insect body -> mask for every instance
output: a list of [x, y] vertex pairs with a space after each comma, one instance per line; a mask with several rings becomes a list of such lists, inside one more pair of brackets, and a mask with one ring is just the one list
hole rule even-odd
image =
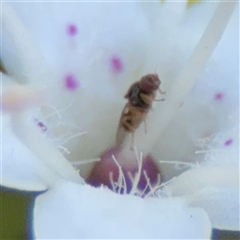
[[[125, 106], [122, 112], [119, 124], [117, 135], [117, 145], [122, 144], [125, 138], [127, 132], [132, 133], [132, 144], [133, 146], [134, 132], [144, 120], [144, 123], [148, 113], [152, 106], [152, 102], [155, 100], [157, 89], [162, 94], [166, 93], [160, 90], [160, 80], [157, 74], [149, 74], [144, 76], [138, 81], [132, 84], [129, 89], [125, 96], [126, 99], [128, 99], [128, 102]], [[145, 132], [146, 130], [146, 124], [145, 126]], [[161, 99], [161, 101], [165, 99]]]

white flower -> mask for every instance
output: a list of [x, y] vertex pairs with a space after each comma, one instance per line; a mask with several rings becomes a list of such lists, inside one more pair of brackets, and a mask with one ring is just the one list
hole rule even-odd
[[[186, 11], [184, 3], [90, 3], [76, 2], [72, 3], [38, 2], [26, 3], [17, 2], [3, 5], [2, 11], [3, 27], [3, 49], [2, 60], [9, 76], [3, 75], [2, 80], [3, 140], [2, 182], [4, 186], [25, 190], [46, 191], [36, 198], [34, 210], [34, 230], [36, 238], [170, 238], [210, 238], [211, 227], [238, 231], [238, 115], [237, 88], [238, 84], [237, 47], [237, 19], [238, 8], [234, 8], [234, 3], [223, 3], [218, 6], [214, 3], [202, 4]], [[73, 166], [85, 160], [98, 158], [103, 152], [114, 146], [116, 132], [120, 113], [125, 103], [123, 97], [131, 83], [139, 79], [143, 75], [157, 70], [162, 82], [162, 89], [167, 91], [164, 103], [156, 103], [147, 120], [147, 135], [141, 126], [135, 133], [135, 142], [138, 150], [145, 156], [150, 152], [159, 161], [163, 180], [171, 180], [158, 191], [159, 197], [142, 199], [131, 195], [118, 195], [103, 187], [94, 188], [84, 183], [82, 177], [86, 177], [90, 167], [79, 166], [82, 178]], [[124, 149], [118, 158], [134, 159], [132, 150]], [[233, 10], [234, 11], [216, 50], [212, 55]], [[210, 56], [207, 68], [203, 71]]]

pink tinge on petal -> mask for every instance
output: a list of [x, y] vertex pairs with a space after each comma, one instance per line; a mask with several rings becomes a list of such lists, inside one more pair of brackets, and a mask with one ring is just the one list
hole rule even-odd
[[221, 92], [217, 92], [214, 96], [214, 99], [220, 101], [218, 100], [222, 100], [224, 96], [225, 95]]
[[[119, 168], [113, 160], [112, 156], [113, 154], [121, 167], [126, 183], [125, 192], [130, 193], [132, 189], [133, 185], [133, 180], [136, 175], [138, 171], [139, 167], [137, 163], [136, 159], [130, 159], [128, 165], [125, 160], [125, 164], [120, 164], [121, 160], [121, 149], [116, 147], [104, 153], [101, 157], [101, 161], [95, 164], [86, 181], [89, 184], [93, 186], [98, 187], [102, 185], [107, 186], [109, 189], [114, 190], [112, 185], [118, 183], [119, 175]], [[150, 192], [152, 187], [160, 183], [160, 172], [158, 167], [153, 158], [149, 155], [143, 159], [141, 172], [139, 181], [138, 182], [137, 187], [140, 193], [144, 196]], [[116, 187], [115, 191], [122, 193], [124, 193], [124, 188], [119, 189], [119, 187]], [[149, 188], [147, 181], [147, 177], [151, 186]]]
[[226, 146], [228, 146], [232, 145], [233, 141], [233, 139], [229, 139], [225, 141], [224, 144]]
[[64, 80], [64, 84], [67, 89], [71, 91], [75, 90], [79, 87], [79, 83], [75, 76], [74, 76], [70, 74], [66, 76]]
[[2, 95], [0, 101], [0, 106], [2, 111], [7, 112], [15, 112], [22, 111], [28, 108], [37, 106], [43, 103], [44, 99], [44, 96], [38, 92], [30, 89], [26, 87], [18, 86], [12, 86], [7, 89]]
[[68, 24], [67, 27], [67, 34], [70, 36], [75, 36], [78, 32], [77, 26], [74, 24]]
[[117, 74], [121, 73], [123, 70], [123, 62], [121, 58], [117, 56], [112, 56], [114, 57], [111, 57], [110, 61], [112, 73], [113, 72]]

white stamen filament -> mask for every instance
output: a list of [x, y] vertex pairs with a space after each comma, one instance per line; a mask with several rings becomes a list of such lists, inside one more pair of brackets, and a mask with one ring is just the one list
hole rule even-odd
[[117, 193], [116, 187], [117, 188], [116, 184], [113, 179], [113, 172], [111, 172], [109, 173], [110, 181], [113, 192]]
[[46, 104], [42, 107], [50, 107], [48, 108], [53, 109], [53, 112], [49, 114], [45, 117], [46, 121], [48, 118], [55, 116], [53, 115], [57, 115], [59, 120], [63, 117], [62, 116], [60, 113], [65, 111], [69, 109], [72, 105], [72, 103], [67, 106], [61, 109], [57, 109], [56, 107], [49, 105]]
[[161, 162], [159, 163], [173, 164], [184, 165], [188, 166], [193, 167], [197, 165], [197, 163], [190, 163], [178, 161], [166, 161], [168, 160], [164, 161], [166, 160], [162, 160], [158, 162]]
[[70, 154], [71, 152], [66, 148], [62, 146], [58, 146], [58, 149], [61, 150], [66, 154]]
[[156, 184], [154, 185], [156, 186], [151, 186], [151, 184], [149, 178], [146, 180], [148, 180], [150, 188], [150, 191], [143, 197], [146, 198], [147, 198], [154, 195], [155, 193], [156, 195], [156, 191], [163, 187], [163, 185], [160, 185], [160, 181]]
[[119, 164], [114, 155], [112, 155], [112, 157], [117, 166], [119, 170], [119, 172], [118, 183], [117, 183], [119, 188], [118, 190], [118, 194], [119, 192], [120, 194], [122, 187], [124, 192], [122, 193], [126, 194], [127, 188], [126, 180], [124, 176], [124, 174], [122, 170], [122, 168]]
[[87, 159], [85, 160], [71, 161], [72, 166], [73, 165], [77, 165], [88, 164], [94, 162], [98, 162], [102, 159], [100, 158], [97, 158], [93, 159]]
[[214, 152], [216, 151], [216, 152], [220, 151], [224, 151], [224, 149], [210, 149], [208, 150], [199, 150], [195, 151], [195, 154], [202, 154]]
[[[173, 178], [161, 184], [157, 187], [156, 186], [155, 192], [156, 194], [159, 193], [160, 190], [164, 188], [165, 191], [168, 197], [170, 197], [170, 193], [169, 193], [167, 188], [165, 188], [166, 186], [170, 184], [170, 183], [175, 181], [177, 178], [178, 177], [173, 177]], [[145, 198], [149, 196], [147, 195], [146, 195]], [[159, 195], [160, 197], [160, 194]]]
[[138, 166], [138, 171], [134, 179], [132, 188], [130, 194], [134, 194], [138, 192], [138, 184], [140, 180], [142, 168], [143, 158], [143, 154], [144, 153], [140, 152], [140, 157], [138, 154], [136, 146], [135, 148], [135, 152], [137, 160]]
[[[144, 173], [144, 176], [147, 182], [147, 183], [143, 191], [142, 192], [142, 196], [143, 196], [149, 186], [150, 191], [148, 192], [152, 194], [153, 192], [154, 194], [154, 191], [149, 178], [147, 175], [146, 171], [142, 172]], [[149, 194], [145, 195], [148, 196], [148, 195]]]
[[63, 145], [67, 143], [71, 140], [75, 138], [79, 137], [86, 134], [88, 132], [86, 131], [78, 133], [77, 133], [69, 137], [59, 144]]

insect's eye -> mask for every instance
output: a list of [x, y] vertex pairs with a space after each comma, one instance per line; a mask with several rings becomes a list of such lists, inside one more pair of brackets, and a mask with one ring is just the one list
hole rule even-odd
[[155, 84], [157, 82], [155, 78], [153, 77], [152, 76], [149, 80], [149, 81], [151, 84]]

